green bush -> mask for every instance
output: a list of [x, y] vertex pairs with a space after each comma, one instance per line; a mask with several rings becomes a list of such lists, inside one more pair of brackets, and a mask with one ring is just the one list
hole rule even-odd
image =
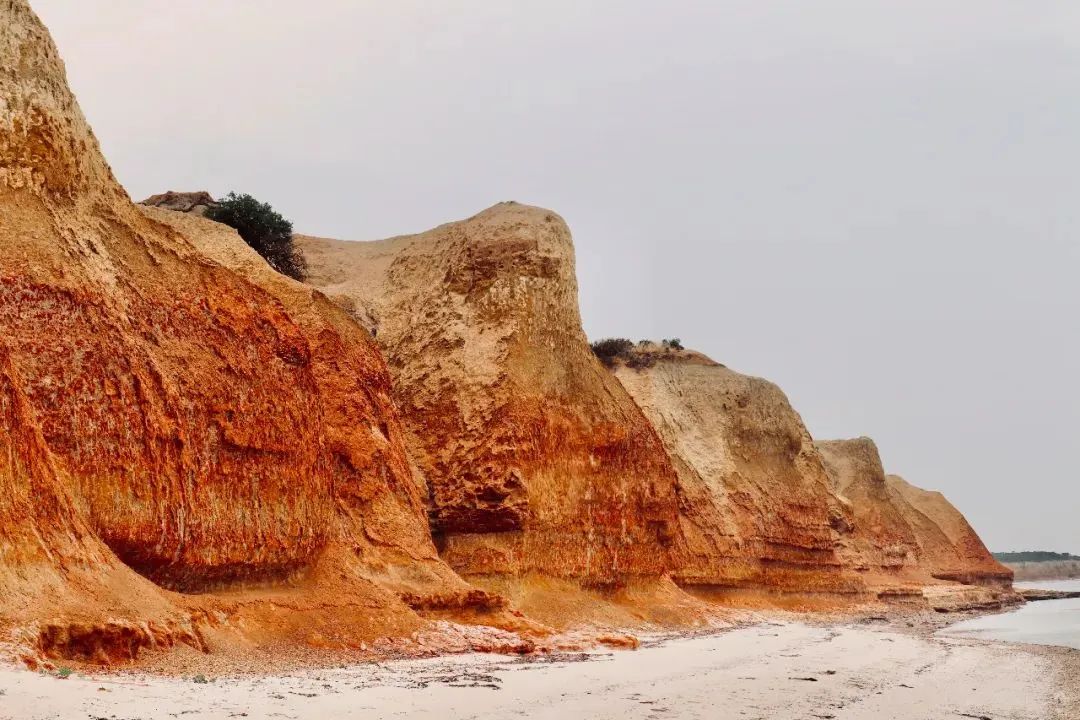
[[207, 209], [205, 217], [234, 228], [249, 246], [255, 249], [276, 271], [298, 280], [304, 280], [307, 273], [307, 265], [303, 254], [294, 244], [292, 224], [268, 204], [260, 201], [248, 194], [230, 193], [217, 204]]

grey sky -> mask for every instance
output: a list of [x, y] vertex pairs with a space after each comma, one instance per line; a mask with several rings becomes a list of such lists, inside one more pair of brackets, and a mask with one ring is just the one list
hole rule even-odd
[[784, 388], [816, 437], [873, 436], [890, 471], [950, 496], [994, 549], [1080, 550], [1080, 321], [1080, 4], [1066, 0], [743, 1], [433, 0], [31, 0], [61, 46], [72, 84], [119, 178], [136, 199], [166, 189], [250, 192], [273, 203], [307, 233], [362, 240], [425, 229], [509, 198], [552, 208], [566, 217], [576, 237], [583, 317], [589, 336], [677, 337], [736, 369], [772, 379]]

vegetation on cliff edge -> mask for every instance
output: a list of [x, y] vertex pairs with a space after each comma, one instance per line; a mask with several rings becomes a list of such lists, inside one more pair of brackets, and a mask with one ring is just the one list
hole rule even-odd
[[679, 339], [663, 339], [659, 345], [660, 350], [652, 340], [641, 340], [635, 345], [631, 340], [624, 338], [606, 338], [591, 343], [592, 351], [605, 367], [613, 369], [620, 360], [625, 366], [638, 370], [653, 366], [656, 362], [658, 355], [675, 351], [683, 351], [684, 347]]
[[301, 251], [295, 246], [293, 238], [293, 225], [267, 203], [261, 202], [249, 194], [239, 194], [232, 192], [216, 204], [206, 210], [205, 217], [235, 228], [245, 242], [254, 249], [277, 271], [294, 279], [303, 281], [307, 273], [307, 263]]

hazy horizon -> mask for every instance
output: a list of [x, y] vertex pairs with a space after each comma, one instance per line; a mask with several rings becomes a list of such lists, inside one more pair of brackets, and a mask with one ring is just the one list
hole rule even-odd
[[676, 338], [741, 372], [765, 377], [782, 386], [816, 438], [872, 436], [890, 472], [950, 497], [994, 551], [1048, 550], [1080, 553], [1080, 489], [1073, 455], [1080, 429], [1079, 241], [1080, 6], [966, 0], [948, 4], [824, 0], [810, 7], [770, 0], [642, 2], [457, 2], [314, 0], [297, 12], [295, 3], [260, 1], [30, 0], [56, 39], [74, 90], [117, 176], [135, 200], [170, 189], [250, 192], [292, 218], [299, 233], [368, 240], [423, 230], [510, 199], [551, 208], [565, 218], [574, 233], [583, 321], [589, 337]]

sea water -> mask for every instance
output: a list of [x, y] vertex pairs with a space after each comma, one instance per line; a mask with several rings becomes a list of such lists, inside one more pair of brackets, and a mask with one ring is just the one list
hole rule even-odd
[[[1030, 602], [1011, 612], [980, 617], [955, 624], [943, 631], [948, 634], [999, 640], [1010, 642], [1065, 646], [1080, 649], [1080, 598], [1073, 599]], [[1052, 590], [1080, 591], [1080, 580], [1042, 581], [1015, 584], [1017, 588], [1034, 588]]]

